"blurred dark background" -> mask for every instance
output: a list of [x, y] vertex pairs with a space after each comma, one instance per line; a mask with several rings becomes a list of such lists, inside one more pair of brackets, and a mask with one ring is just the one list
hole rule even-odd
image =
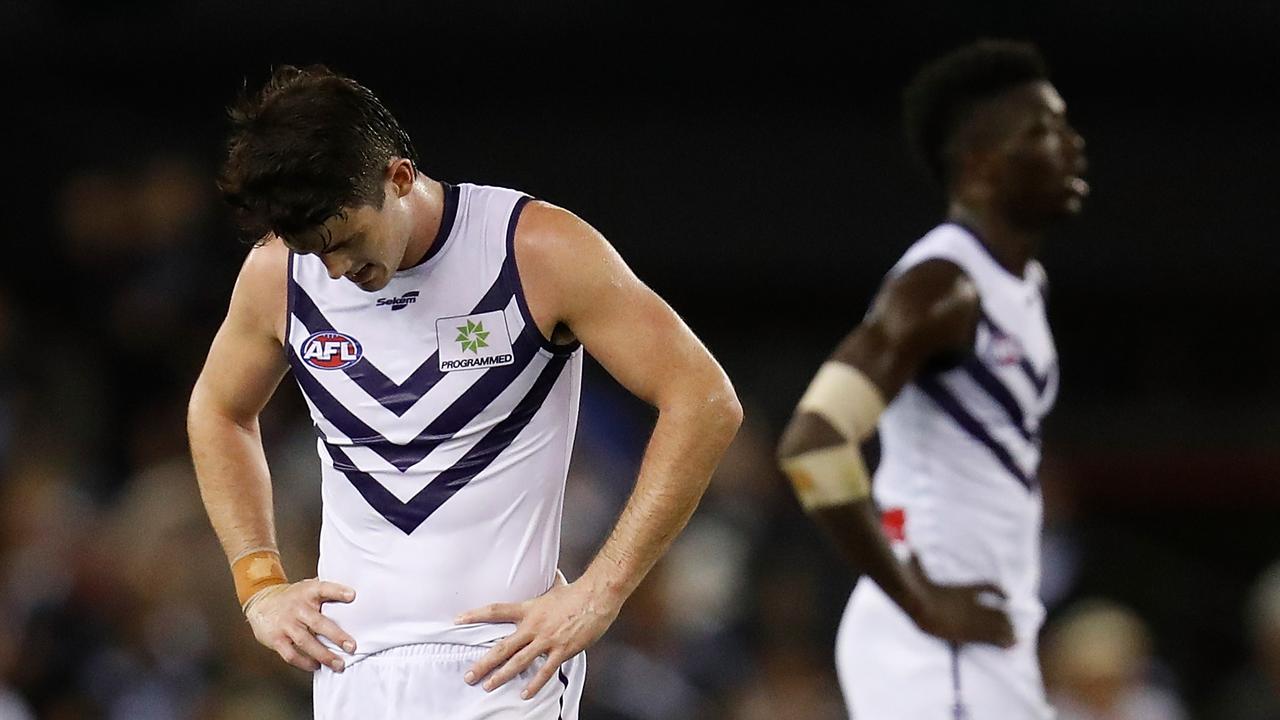
[[[1046, 439], [1045, 672], [1065, 718], [1280, 719], [1280, 578], [1264, 574], [1280, 557], [1280, 338], [1268, 311], [1280, 305], [1275, 251], [1279, 5], [1270, 2], [1081, 4], [1033, 2], [772, 5], [647, 3], [113, 3], [0, 0], [0, 67], [4, 67], [7, 185], [0, 320], [0, 718], [308, 718], [309, 682], [258, 647], [238, 617], [229, 575], [200, 506], [185, 451], [184, 404], [246, 252], [213, 190], [228, 104], [245, 85], [255, 89], [273, 64], [323, 62], [374, 89], [413, 135], [426, 174], [439, 179], [511, 186], [572, 209], [607, 234], [638, 273], [685, 315], [733, 376], [750, 418], [690, 528], [593, 653], [585, 718], [841, 718], [832, 669], [833, 631], [854, 578], [806, 521], [772, 466], [772, 443], [815, 367], [860, 317], [886, 268], [940, 217], [941, 199], [912, 163], [901, 138], [898, 93], [922, 62], [978, 36], [1014, 37], [1039, 43], [1088, 147], [1093, 194], [1081, 219], [1063, 227], [1043, 250], [1064, 381]], [[628, 490], [652, 416], [594, 367], [584, 392], [581, 438], [568, 492], [564, 565], [571, 577], [588, 561]], [[287, 380], [264, 421], [287, 565], [299, 578], [314, 570], [318, 480], [304, 406]]]

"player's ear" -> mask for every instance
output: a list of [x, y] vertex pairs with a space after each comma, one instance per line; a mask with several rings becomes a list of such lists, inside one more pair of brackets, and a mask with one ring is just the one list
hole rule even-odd
[[411, 160], [404, 158], [397, 158], [393, 157], [388, 165], [387, 172], [388, 179], [393, 185], [398, 197], [404, 197], [411, 192], [416, 175], [416, 169]]
[[957, 150], [954, 160], [954, 175], [953, 186], [957, 194], [966, 199], [972, 201], [985, 199], [989, 192], [998, 169], [997, 154], [990, 148], [968, 146]]

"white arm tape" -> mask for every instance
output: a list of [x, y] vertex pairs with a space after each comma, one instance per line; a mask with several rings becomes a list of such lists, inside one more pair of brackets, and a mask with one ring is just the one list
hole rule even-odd
[[880, 392], [865, 374], [850, 365], [829, 361], [821, 367], [798, 405], [797, 411], [813, 413], [821, 417], [845, 439], [841, 444], [811, 450], [783, 460], [781, 465], [791, 482], [803, 507], [810, 509], [835, 506], [861, 500], [870, 494], [870, 478], [860, 451], [860, 445], [874, 430], [885, 405]]
[[828, 360], [821, 367], [798, 404], [798, 411], [811, 413], [821, 416], [842, 436], [856, 445], [871, 435], [885, 407], [885, 403], [879, 390], [863, 372], [847, 364]]
[[805, 452], [783, 460], [781, 466], [790, 481], [801, 504], [806, 510], [836, 506], [858, 501], [869, 495], [870, 487], [867, 469], [856, 447], [847, 443]]

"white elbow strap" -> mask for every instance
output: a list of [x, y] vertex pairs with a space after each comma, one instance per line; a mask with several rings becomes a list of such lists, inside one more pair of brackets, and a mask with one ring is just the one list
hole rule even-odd
[[823, 417], [845, 440], [838, 445], [814, 449], [782, 460], [782, 469], [788, 475], [802, 505], [807, 509], [836, 506], [863, 499], [870, 493], [870, 477], [860, 450], [861, 443], [874, 432], [878, 420], [884, 409], [884, 402], [879, 390], [862, 372], [844, 363], [828, 362], [822, 366], [798, 405], [797, 412], [808, 412]]

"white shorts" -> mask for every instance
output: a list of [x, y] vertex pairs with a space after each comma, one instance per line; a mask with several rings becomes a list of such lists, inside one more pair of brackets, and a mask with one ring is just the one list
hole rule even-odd
[[392, 648], [366, 657], [338, 673], [323, 667], [313, 674], [314, 720], [474, 720], [577, 720], [586, 667], [585, 652], [563, 664], [555, 676], [532, 699], [524, 700], [519, 695], [545, 661], [541, 658], [525, 671], [490, 694], [479, 685], [471, 686], [462, 681], [464, 673], [491, 648], [481, 646], [446, 644], [418, 644]]
[[843, 615], [836, 643], [836, 669], [850, 717], [859, 720], [1051, 720], [1055, 716], [1046, 699], [1037, 659], [1034, 632], [1007, 650], [988, 645], [955, 646], [919, 631], [912, 620], [870, 579], [860, 580]]

